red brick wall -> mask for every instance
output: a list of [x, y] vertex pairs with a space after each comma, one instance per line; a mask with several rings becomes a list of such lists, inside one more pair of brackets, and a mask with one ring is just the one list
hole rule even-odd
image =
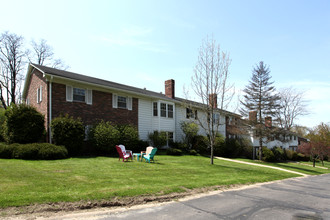
[[165, 95], [170, 98], [173, 98], [174, 100], [175, 96], [175, 81], [172, 79], [165, 81]]
[[[42, 73], [35, 69], [32, 75], [31, 76], [30, 85], [28, 86], [27, 97], [26, 97], [29, 101], [30, 105], [33, 106], [41, 113], [45, 116], [45, 126], [47, 130], [48, 110], [48, 83], [44, 78]], [[42, 87], [42, 101], [39, 103], [37, 103], [37, 90], [41, 85]]]
[[66, 102], [66, 85], [56, 83], [52, 83], [52, 118], [58, 117], [62, 114], [68, 114], [74, 117], [80, 117], [85, 125], [92, 125], [102, 120], [106, 121], [110, 121], [119, 124], [130, 124], [134, 125], [138, 127], [138, 98], [133, 98], [133, 109], [131, 110], [116, 108], [117, 109], [112, 108], [112, 93], [108, 93], [95, 90], [92, 91], [92, 100], [93, 102], [91, 106], [83, 102]]

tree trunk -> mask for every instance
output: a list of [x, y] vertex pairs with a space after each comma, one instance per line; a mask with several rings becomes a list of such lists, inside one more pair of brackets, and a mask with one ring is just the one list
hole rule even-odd
[[214, 158], [212, 157], [214, 157], [213, 153], [214, 155], [213, 149], [214, 147], [212, 141], [211, 143], [211, 157], [210, 164], [213, 165], [214, 164], [213, 160]]
[[315, 164], [316, 160], [317, 159], [313, 158], [313, 167], [315, 167]]
[[262, 139], [260, 136], [259, 141], [259, 159], [261, 162], [262, 158]]

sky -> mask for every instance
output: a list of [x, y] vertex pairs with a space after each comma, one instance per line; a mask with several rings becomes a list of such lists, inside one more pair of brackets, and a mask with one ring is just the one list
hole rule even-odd
[[[164, 80], [175, 79], [176, 97], [184, 97], [183, 88], [187, 89], [192, 99], [196, 99], [191, 88], [191, 77], [198, 58], [198, 52], [203, 40], [209, 36], [214, 38], [224, 52], [229, 53], [231, 60], [229, 82], [234, 83], [237, 95], [241, 94], [251, 77], [253, 68], [261, 61], [269, 66], [274, 85], [278, 90], [285, 87], [292, 87], [304, 93], [308, 105], [309, 115], [298, 118], [296, 124], [313, 127], [323, 122], [330, 123], [330, 0], [265, 0], [261, 1], [251, 0], [214, 1], [208, 0], [120, 0], [114, 1], [108, 0], [74, 1], [76, 0], [36, 1], [0, 0], [2, 10], [0, 14], [0, 33], [7, 31], [23, 36], [28, 45], [33, 38], [36, 42], [43, 38], [52, 46], [56, 57], [62, 59], [69, 67], [69, 71], [158, 92], [164, 92]], [[235, 97], [229, 111], [236, 111], [236, 101], [239, 99]]]

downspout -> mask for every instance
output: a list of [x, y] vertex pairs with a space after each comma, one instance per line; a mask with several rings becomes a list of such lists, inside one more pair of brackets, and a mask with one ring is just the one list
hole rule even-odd
[[53, 76], [51, 76], [51, 78], [49, 82], [49, 126], [48, 124], [49, 128], [48, 126], [49, 136], [49, 143], [52, 144], [52, 135], [51, 128], [50, 124], [51, 126], [52, 116], [52, 84]]

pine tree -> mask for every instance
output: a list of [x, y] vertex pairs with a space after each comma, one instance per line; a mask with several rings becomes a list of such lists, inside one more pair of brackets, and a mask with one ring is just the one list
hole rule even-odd
[[270, 117], [274, 118], [276, 109], [280, 108], [279, 102], [280, 98], [276, 93], [276, 90], [271, 81], [270, 71], [268, 66], [267, 66], [261, 61], [253, 70], [251, 79], [245, 89], [243, 90], [245, 94], [240, 102], [242, 106], [240, 109], [240, 114], [247, 118], [248, 116], [247, 125], [255, 132], [253, 132], [256, 137], [259, 138], [259, 159], [262, 160], [262, 148], [263, 140], [268, 138], [270, 129], [265, 122], [265, 118]]

